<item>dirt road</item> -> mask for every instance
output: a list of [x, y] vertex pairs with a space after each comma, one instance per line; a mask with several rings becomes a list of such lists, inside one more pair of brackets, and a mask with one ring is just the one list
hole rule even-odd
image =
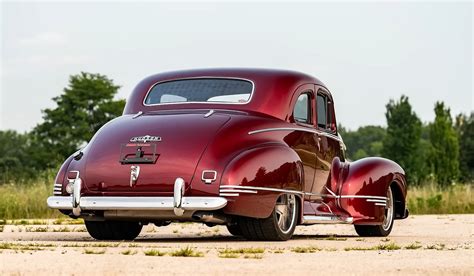
[[[351, 225], [322, 225], [298, 227], [293, 239], [286, 242], [250, 242], [231, 236], [224, 227], [217, 226], [212, 228], [199, 224], [172, 224], [166, 227], [146, 226], [135, 242], [96, 242], [84, 232], [84, 225], [55, 225], [51, 224], [47, 225], [6, 225], [0, 235], [0, 275], [21, 275], [26, 274], [45, 275], [69, 274], [82, 275], [155, 274], [220, 275], [311, 275], [318, 273], [379, 275], [394, 274], [417, 274], [474, 275], [474, 215], [433, 215], [429, 216], [412, 216], [405, 220], [396, 222], [393, 232], [388, 238], [358, 238]], [[187, 254], [197, 257], [181, 257]]]

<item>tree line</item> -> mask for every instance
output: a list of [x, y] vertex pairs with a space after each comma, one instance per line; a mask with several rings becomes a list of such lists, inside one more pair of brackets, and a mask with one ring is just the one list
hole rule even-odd
[[[342, 125], [338, 128], [347, 147], [346, 155], [350, 159], [355, 160], [369, 156], [380, 156], [394, 160], [404, 168], [411, 184], [417, 185], [429, 182], [436, 182], [442, 185], [447, 185], [460, 181], [473, 181], [474, 175], [474, 112], [469, 115], [460, 114], [453, 120], [448, 107], [442, 102], [437, 102], [434, 107], [435, 117], [434, 121], [427, 124], [423, 124], [410, 105], [408, 97], [402, 96], [397, 100], [391, 100], [386, 106], [387, 127], [375, 126], [365, 126], [353, 131], [345, 129]], [[12, 130], [0, 131], [0, 184], [7, 183], [30, 182], [38, 177], [54, 175], [63, 161], [74, 152], [85, 145], [102, 125], [114, 118], [121, 115], [126, 101], [114, 99], [120, 87], [104, 75], [81, 72], [80, 74], [70, 76], [68, 85], [60, 96], [53, 98], [56, 108], [43, 110], [43, 121], [34, 127], [29, 133], [19, 133]]]
[[453, 120], [450, 110], [443, 102], [436, 102], [434, 106], [435, 118], [433, 122], [423, 124], [415, 112], [414, 112], [407, 96], [402, 95], [398, 100], [390, 100], [386, 107], [386, 127], [378, 126], [363, 126], [354, 131], [348, 130], [339, 125], [339, 130], [348, 149], [346, 153], [349, 159], [355, 160], [370, 156], [379, 156], [394, 160], [404, 168], [410, 184], [419, 185], [433, 182], [445, 186], [459, 182], [471, 182], [474, 178], [474, 113], [457, 115]]

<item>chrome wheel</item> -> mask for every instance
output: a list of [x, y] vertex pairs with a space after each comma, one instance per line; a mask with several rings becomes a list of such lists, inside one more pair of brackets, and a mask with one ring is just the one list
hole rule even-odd
[[384, 220], [382, 226], [383, 230], [387, 231], [388, 230], [390, 229], [393, 222], [394, 209], [393, 200], [393, 196], [392, 191], [390, 186], [387, 191], [387, 203], [385, 207], [385, 213]]
[[286, 234], [292, 230], [296, 220], [296, 215], [297, 211], [296, 208], [297, 204], [295, 195], [291, 194], [284, 194], [279, 197], [276, 203], [275, 208], [277, 223], [278, 227], [282, 233]]

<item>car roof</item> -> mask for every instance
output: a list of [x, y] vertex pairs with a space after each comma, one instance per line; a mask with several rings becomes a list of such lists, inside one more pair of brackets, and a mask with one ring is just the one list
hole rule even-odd
[[[151, 75], [140, 82], [135, 88], [127, 101], [124, 114], [134, 114], [140, 111], [154, 111], [158, 110], [207, 108], [212, 109], [230, 109], [259, 112], [264, 113], [277, 118], [285, 119], [288, 115], [288, 109], [291, 102], [294, 91], [300, 86], [306, 84], [313, 84], [324, 87], [326, 86], [315, 77], [300, 72], [287, 70], [273, 69], [249, 68], [209, 68], [207, 69], [198, 69], [167, 72]], [[207, 77], [230, 78], [235, 78], [248, 80], [254, 83], [254, 89], [252, 97], [249, 103], [245, 104], [234, 104], [198, 103], [145, 106], [143, 102], [149, 90], [157, 83], [174, 80], [196, 78], [209, 78]]]

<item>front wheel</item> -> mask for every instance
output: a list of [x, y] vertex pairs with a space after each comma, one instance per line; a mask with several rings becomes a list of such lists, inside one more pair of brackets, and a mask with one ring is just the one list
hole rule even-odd
[[253, 240], [263, 240], [284, 241], [291, 238], [295, 230], [298, 218], [298, 201], [296, 196], [292, 194], [283, 194], [278, 198], [273, 211], [269, 217], [264, 219], [260, 219], [244, 217], [240, 218], [238, 223], [242, 234], [246, 239]]
[[394, 203], [393, 194], [390, 186], [387, 191], [387, 203], [386, 201], [384, 220], [382, 225], [354, 225], [355, 229], [359, 236], [368, 237], [384, 237], [389, 235], [391, 231], [393, 226], [394, 216]]
[[133, 240], [138, 236], [142, 229], [142, 225], [138, 222], [116, 221], [89, 221], [85, 220], [85, 225], [88, 232], [94, 239], [101, 240]]

